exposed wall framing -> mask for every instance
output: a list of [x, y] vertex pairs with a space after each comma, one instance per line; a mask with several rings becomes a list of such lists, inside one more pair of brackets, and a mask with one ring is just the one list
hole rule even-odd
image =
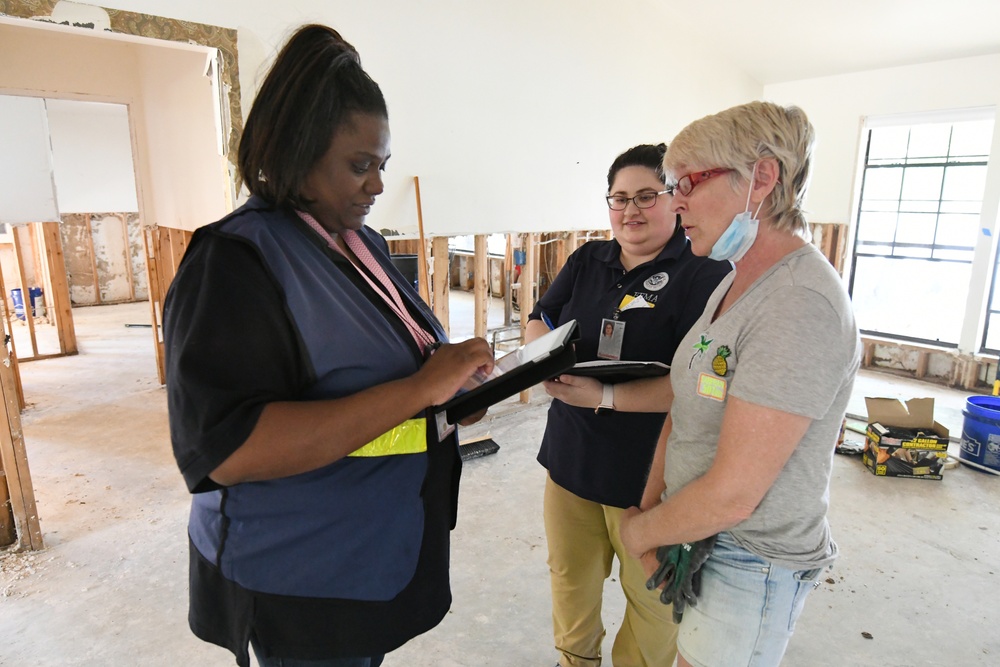
[[[0, 244], [0, 289], [3, 295], [3, 313], [7, 330], [11, 335], [11, 350], [14, 364], [40, 359], [76, 354], [78, 350], [72, 318], [64, 255], [58, 222], [46, 222], [14, 226]], [[38, 326], [55, 328], [57, 351], [43, 353], [39, 351], [37, 332]], [[23, 306], [21, 316], [16, 316], [12, 293], [13, 289], [19, 289]], [[32, 309], [30, 291], [32, 287], [40, 287], [42, 291], [37, 309]], [[14, 331], [15, 327], [26, 327], [26, 336]], [[19, 373], [15, 372], [17, 391], [21, 393]], [[18, 338], [22, 341], [18, 349]]]
[[442, 324], [446, 334], [450, 335], [450, 321], [449, 300], [450, 280], [448, 237], [435, 237], [432, 241], [432, 250], [431, 254], [433, 266], [431, 274], [431, 285], [432, 307], [435, 315]]
[[157, 226], [146, 227], [144, 234], [145, 260], [149, 290], [149, 298], [158, 376], [160, 383], [165, 384], [165, 360], [162, 327], [164, 301], [169, 287], [175, 275], [192, 236], [190, 231]]
[[830, 262], [842, 277], [846, 261], [847, 243], [847, 225], [840, 223], [810, 223], [809, 227], [812, 234], [812, 243], [817, 246]]
[[0, 400], [5, 417], [0, 428], [0, 548], [14, 544], [19, 549], [39, 550], [44, 547], [23, 437], [20, 418], [20, 407], [12, 365], [5, 346], [0, 345]]
[[960, 354], [955, 350], [902, 342], [896, 340], [871, 336], [862, 336], [864, 349], [862, 368], [886, 371], [973, 392], [988, 393], [997, 379], [998, 358], [993, 356]]

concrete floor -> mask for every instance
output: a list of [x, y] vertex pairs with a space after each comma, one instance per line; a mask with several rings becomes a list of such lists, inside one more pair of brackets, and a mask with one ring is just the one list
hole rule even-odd
[[[186, 627], [186, 518], [189, 500], [170, 453], [163, 390], [156, 381], [151, 330], [123, 325], [150, 322], [146, 303], [74, 309], [81, 355], [21, 365], [28, 407], [21, 417], [46, 548], [36, 553], [0, 552], [0, 665], [15, 667], [232, 665], [229, 653], [194, 639]], [[842, 556], [809, 600], [783, 664], [790, 667], [977, 665], [1000, 665], [1000, 561], [1000, 478], [962, 466], [947, 470], [942, 482], [875, 478], [856, 456], [837, 455], [834, 468], [831, 520]], [[507, 401], [496, 406], [486, 420], [463, 431], [463, 438], [489, 434], [501, 447], [497, 454], [466, 462], [452, 561], [454, 604], [443, 624], [387, 657], [386, 667], [551, 666], [557, 657], [551, 647], [546, 549], [540, 513], [545, 472], [534, 459], [544, 426], [547, 397], [537, 389], [529, 406]], [[878, 373], [861, 372], [849, 411], [864, 417], [864, 396], [935, 396], [938, 420], [959, 435], [966, 393]], [[617, 629], [624, 602], [613, 575], [606, 587], [605, 619], [610, 637]], [[465, 306], [453, 303], [453, 338], [465, 335], [454, 324]], [[502, 323], [503, 308], [491, 308], [491, 328]]]

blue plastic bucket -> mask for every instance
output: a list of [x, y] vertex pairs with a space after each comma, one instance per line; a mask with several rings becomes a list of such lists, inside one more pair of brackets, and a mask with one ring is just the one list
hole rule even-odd
[[[11, 290], [11, 297], [14, 307], [14, 313], [17, 318], [21, 320], [25, 320], [25, 306], [23, 296], [22, 288], [15, 288]], [[39, 314], [36, 311], [36, 299], [42, 296], [42, 288], [38, 287], [29, 287], [29, 296], [32, 315], [35, 316]]]
[[967, 399], [966, 408], [963, 412], [964, 418], [960, 452], [960, 461], [965, 464], [987, 472], [1000, 475], [1000, 397], [988, 396], [972, 396]]
[[32, 315], [37, 317], [39, 314], [36, 309], [36, 302], [42, 295], [42, 288], [38, 287], [29, 287], [29, 297]]
[[22, 290], [19, 288], [15, 288], [11, 290], [11, 297], [14, 307], [14, 313], [17, 318], [21, 320], [25, 320], [25, 314]]

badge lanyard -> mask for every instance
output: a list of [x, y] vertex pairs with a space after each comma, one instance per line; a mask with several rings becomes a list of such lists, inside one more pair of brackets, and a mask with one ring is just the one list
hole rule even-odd
[[365, 267], [369, 269], [385, 289], [380, 289], [366, 272], [361, 269], [350, 256], [341, 249], [326, 229], [322, 227], [314, 217], [307, 213], [296, 210], [297, 215], [320, 235], [332, 249], [344, 256], [406, 326], [422, 354], [435, 342], [435, 338], [416, 322], [407, 309], [394, 284], [354, 230], [346, 229], [340, 233], [346, 244]]

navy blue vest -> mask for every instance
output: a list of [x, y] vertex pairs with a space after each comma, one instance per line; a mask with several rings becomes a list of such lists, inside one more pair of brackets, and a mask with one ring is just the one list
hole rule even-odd
[[[361, 600], [390, 600], [404, 588], [414, 575], [424, 529], [424, 512], [421, 492], [428, 465], [427, 453], [365, 458], [346, 458], [318, 470], [281, 479], [235, 485], [225, 490], [194, 494], [189, 527], [192, 543], [207, 560], [218, 564], [224, 576], [249, 590], [280, 595]], [[218, 224], [221, 232], [245, 238], [257, 248], [284, 293], [288, 317], [299, 332], [317, 379], [302, 400], [340, 397], [417, 372], [420, 362], [413, 341], [405, 338], [335, 264], [307, 227], [287, 213], [253, 210], [267, 205], [252, 198], [248, 205]], [[366, 228], [359, 233], [395, 283], [400, 293], [421, 313], [438, 340], [447, 340], [436, 319], [385, 255], [374, 233]], [[437, 443], [432, 423], [428, 429], [429, 448]]]

